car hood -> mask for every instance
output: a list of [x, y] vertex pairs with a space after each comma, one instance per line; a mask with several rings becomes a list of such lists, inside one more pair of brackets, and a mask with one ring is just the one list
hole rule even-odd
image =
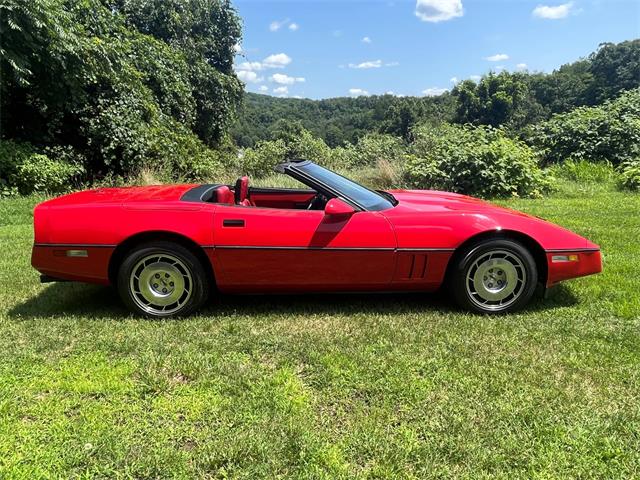
[[389, 192], [398, 200], [400, 208], [417, 211], [434, 212], [443, 212], [452, 211], [459, 212], [480, 213], [497, 212], [514, 214], [520, 216], [535, 218], [521, 212], [498, 206], [482, 200], [468, 196], [454, 193], [430, 190], [394, 190]]

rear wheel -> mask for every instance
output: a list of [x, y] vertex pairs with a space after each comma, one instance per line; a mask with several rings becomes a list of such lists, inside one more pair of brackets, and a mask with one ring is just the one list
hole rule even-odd
[[133, 250], [125, 259], [119, 268], [117, 285], [120, 296], [126, 305], [136, 313], [152, 317], [165, 317], [187, 315], [202, 306], [208, 297], [209, 287], [206, 273], [197, 257], [185, 247], [171, 242], [159, 241], [142, 245]]
[[449, 286], [455, 299], [463, 308], [483, 313], [504, 313], [516, 310], [527, 304], [535, 291], [538, 279], [536, 264], [530, 252], [520, 242], [504, 239], [488, 239], [475, 244], [469, 248], [455, 260]]

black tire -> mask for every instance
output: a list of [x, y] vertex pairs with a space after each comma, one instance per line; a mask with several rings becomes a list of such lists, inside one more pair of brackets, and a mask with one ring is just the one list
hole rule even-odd
[[134, 313], [153, 318], [163, 318], [188, 315], [202, 306], [209, 296], [210, 288], [208, 277], [199, 259], [188, 249], [178, 244], [166, 241], [155, 241], [140, 245], [130, 252], [119, 267], [117, 279], [117, 288], [120, 296], [127, 307]]
[[487, 314], [509, 313], [520, 309], [529, 302], [535, 291], [539, 279], [535, 260], [527, 248], [517, 241], [506, 239], [486, 239], [472, 245], [454, 257], [448, 280], [448, 288], [455, 301], [464, 309]]

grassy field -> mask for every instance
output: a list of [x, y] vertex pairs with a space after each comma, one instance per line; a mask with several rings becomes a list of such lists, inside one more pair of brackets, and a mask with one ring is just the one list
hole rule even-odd
[[512, 200], [502, 203], [556, 221], [602, 245], [606, 269], [601, 275], [569, 282], [516, 316], [488, 317], [462, 313], [437, 296], [409, 295], [282, 297], [232, 297], [217, 299], [200, 315], [173, 321], [150, 321], [129, 317], [111, 289], [72, 284], [41, 285], [29, 262], [32, 239], [31, 213], [36, 197], [0, 201], [0, 478], [190, 478], [627, 478], [640, 477], [640, 195], [618, 193], [607, 186], [572, 187], [542, 200]]

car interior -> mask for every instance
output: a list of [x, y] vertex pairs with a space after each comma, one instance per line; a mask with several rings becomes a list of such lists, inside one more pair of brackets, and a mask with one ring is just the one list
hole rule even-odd
[[323, 210], [329, 199], [324, 195], [311, 189], [268, 188], [256, 187], [250, 187], [250, 179], [246, 176], [241, 176], [234, 185], [226, 185], [212, 186], [207, 192], [206, 198], [202, 197], [202, 201], [213, 203], [251, 207], [292, 209]]

